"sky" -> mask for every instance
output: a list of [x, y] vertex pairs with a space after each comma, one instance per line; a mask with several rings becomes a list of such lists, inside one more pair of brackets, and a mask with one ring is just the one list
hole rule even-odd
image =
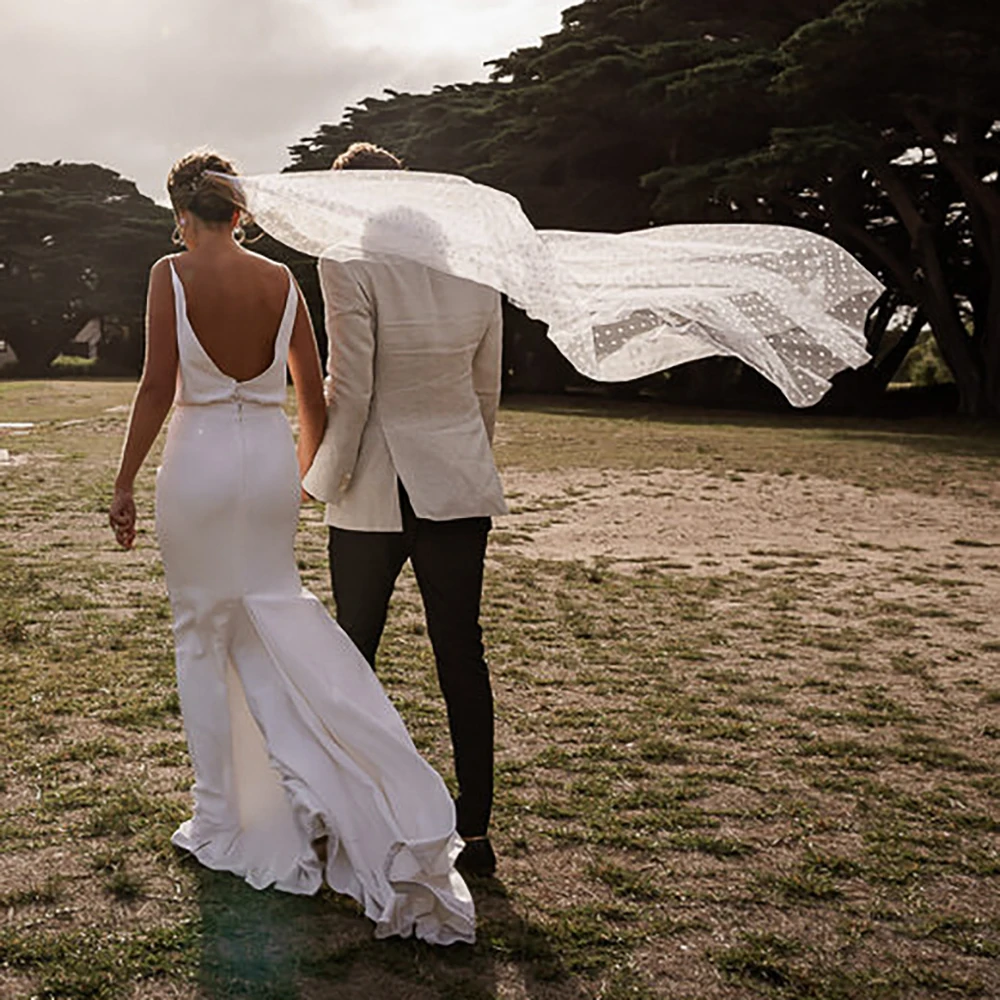
[[190, 150], [208, 145], [233, 158], [244, 173], [275, 171], [288, 164], [287, 147], [325, 123], [339, 122], [345, 108], [386, 88], [419, 92], [440, 84], [486, 78], [484, 62], [526, 45], [559, 28], [560, 14], [573, 0], [0, 0], [0, 171], [22, 161], [98, 162], [137, 182], [144, 194], [165, 202], [164, 178], [173, 160]]

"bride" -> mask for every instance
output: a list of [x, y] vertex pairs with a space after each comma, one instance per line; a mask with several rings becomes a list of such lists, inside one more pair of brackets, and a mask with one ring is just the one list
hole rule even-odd
[[[209, 868], [236, 873], [253, 886], [309, 894], [324, 882], [356, 899], [375, 923], [376, 937], [412, 935], [438, 945], [474, 940], [474, 907], [468, 888], [453, 865], [464, 844], [456, 833], [454, 807], [444, 782], [419, 754], [371, 668], [316, 598], [301, 587], [293, 550], [300, 498], [300, 475], [309, 468], [322, 437], [326, 415], [319, 356], [309, 314], [290, 271], [240, 246], [245, 203], [238, 188], [220, 180], [236, 170], [216, 153], [194, 153], [181, 159], [169, 173], [168, 188], [185, 252], [159, 260], [150, 271], [145, 366], [132, 409], [109, 517], [118, 542], [130, 549], [137, 535], [133, 482], [173, 404], [174, 408], [156, 484], [156, 527], [172, 608], [179, 696], [195, 778], [193, 814], [171, 838]], [[284, 411], [287, 365], [295, 385], [300, 429], [297, 451]]]

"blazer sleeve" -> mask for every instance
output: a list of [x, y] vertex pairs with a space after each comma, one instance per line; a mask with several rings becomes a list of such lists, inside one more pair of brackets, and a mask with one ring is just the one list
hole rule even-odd
[[487, 328], [474, 356], [473, 365], [473, 383], [479, 401], [480, 409], [490, 442], [493, 442], [497, 413], [501, 391], [502, 365], [502, 308], [500, 295], [496, 293], [488, 321]]
[[325, 311], [325, 322], [328, 339], [328, 375], [325, 386], [328, 409], [327, 429], [313, 464], [303, 481], [303, 486], [309, 494], [321, 500], [336, 502], [349, 485], [359, 454], [362, 435], [368, 419], [374, 382], [375, 338], [376, 317], [373, 302], [363, 280], [363, 272], [336, 261], [321, 259], [318, 266]]

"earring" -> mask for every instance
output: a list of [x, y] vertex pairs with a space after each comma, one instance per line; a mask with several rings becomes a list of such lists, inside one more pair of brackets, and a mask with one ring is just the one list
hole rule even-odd
[[243, 243], [246, 237], [246, 233], [242, 225], [237, 225], [232, 232], [233, 239], [239, 244]]
[[171, 238], [171, 242], [176, 246], [183, 246], [184, 242], [181, 230], [180, 225], [175, 225]]

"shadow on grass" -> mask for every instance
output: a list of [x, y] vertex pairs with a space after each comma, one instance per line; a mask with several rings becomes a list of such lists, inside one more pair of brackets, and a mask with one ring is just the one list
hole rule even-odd
[[269, 890], [260, 893], [232, 875], [207, 870], [190, 861], [196, 880], [201, 929], [197, 981], [208, 998], [248, 997], [257, 1000], [308, 1000], [333, 988], [341, 1000], [379, 996], [440, 997], [444, 1000], [488, 1000], [497, 996], [497, 963], [518, 968], [528, 997], [559, 996], [571, 1000], [584, 1000], [546, 930], [516, 912], [503, 885], [496, 880], [481, 880], [473, 886], [478, 918], [476, 945], [433, 946], [411, 939], [374, 940], [372, 924], [353, 901], [326, 889], [311, 898]]
[[1000, 423], [995, 421], [922, 416], [900, 418], [843, 416], [814, 410], [789, 409], [777, 412], [701, 408], [668, 403], [617, 400], [599, 397], [577, 396], [555, 397], [520, 395], [504, 396], [503, 407], [509, 412], [668, 424], [726, 429], [771, 429], [783, 431], [814, 431], [829, 437], [847, 437], [860, 442], [891, 443], [912, 447], [916, 450], [956, 456], [1000, 456]]

